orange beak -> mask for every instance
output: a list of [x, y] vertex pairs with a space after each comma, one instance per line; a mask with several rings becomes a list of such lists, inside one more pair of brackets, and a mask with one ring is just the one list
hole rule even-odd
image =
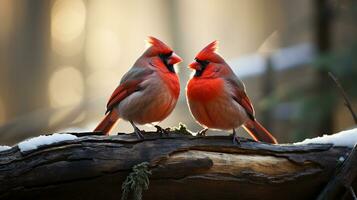
[[189, 63], [189, 68], [193, 69], [194, 70], [201, 70], [201, 67], [199, 63], [198, 62], [194, 62], [190, 64]]
[[173, 53], [168, 59], [167, 62], [168, 64], [173, 65], [182, 61], [182, 60], [177, 54]]

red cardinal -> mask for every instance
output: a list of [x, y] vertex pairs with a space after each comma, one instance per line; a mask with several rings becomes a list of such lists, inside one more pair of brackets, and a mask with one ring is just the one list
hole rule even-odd
[[276, 144], [277, 140], [256, 120], [253, 107], [246, 93], [245, 87], [242, 81], [234, 74], [232, 70], [222, 57], [216, 53], [217, 45], [217, 41], [214, 41], [207, 46], [195, 57], [195, 61], [189, 65], [190, 68], [195, 70], [195, 74], [189, 81], [187, 87], [187, 97], [190, 110], [195, 119], [205, 128], [200, 133], [205, 133], [208, 129], [233, 130], [233, 141], [235, 144], [238, 140], [234, 129], [242, 125], [249, 134], [257, 141], [262, 141]]
[[[107, 104], [106, 116], [104, 118], [94, 130], [102, 132], [107, 136], [119, 118], [129, 121], [132, 125], [138, 137], [142, 138], [140, 131], [134, 124], [144, 124], [158, 122], [162, 121], [171, 113], [175, 106], [179, 96], [180, 90], [179, 80], [173, 65], [180, 62], [181, 58], [174, 53], [173, 50], [161, 41], [153, 37], [149, 37], [148, 42], [151, 46], [137, 60], [133, 66], [122, 78], [119, 85], [112, 94]], [[161, 130], [160, 126], [154, 126]]]

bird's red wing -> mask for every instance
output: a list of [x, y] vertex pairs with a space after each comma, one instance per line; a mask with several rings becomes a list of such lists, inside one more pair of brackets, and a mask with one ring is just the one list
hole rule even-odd
[[108, 103], [107, 104], [107, 110], [106, 112], [110, 111], [113, 107], [119, 103], [125, 98], [134, 92], [140, 89], [139, 84], [143, 81], [141, 80], [129, 80], [119, 85], [114, 91], [109, 99]]
[[251, 102], [249, 98], [244, 91], [240, 90], [237, 90], [236, 92], [236, 96], [235, 100], [245, 109], [249, 116], [254, 118], [254, 109]]
[[248, 115], [251, 119], [254, 119], [255, 114], [254, 109], [251, 102], [249, 98], [246, 94], [243, 83], [239, 84], [240, 83], [236, 80], [238, 79], [228, 79], [228, 81], [233, 89], [233, 99], [238, 103], [244, 108]]

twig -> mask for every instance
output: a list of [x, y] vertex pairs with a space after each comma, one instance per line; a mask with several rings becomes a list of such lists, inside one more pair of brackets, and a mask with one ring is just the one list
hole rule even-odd
[[345, 101], [345, 105], [349, 110], [354, 120], [355, 124], [357, 124], [357, 117], [355, 113], [356, 112], [354, 112], [349, 99], [345, 91], [342, 86], [338, 80], [334, 75], [332, 72], [328, 72], [328, 73], [330, 77], [335, 83], [343, 97]]
[[350, 154], [339, 169], [337, 169], [335, 175], [331, 179], [324, 189], [320, 194], [317, 199], [318, 200], [329, 200], [340, 199], [340, 197], [347, 191], [345, 190], [350, 188], [352, 183], [357, 175], [357, 167], [355, 167], [357, 164], [357, 145], [355, 145]]
[[349, 190], [354, 200], [357, 200], [357, 199], [356, 195], [352, 186], [351, 187], [350, 185]]

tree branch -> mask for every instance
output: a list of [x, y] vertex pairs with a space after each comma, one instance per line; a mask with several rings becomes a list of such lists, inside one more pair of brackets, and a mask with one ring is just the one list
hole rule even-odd
[[334, 82], [338, 88], [345, 101], [345, 105], [349, 110], [354, 120], [355, 124], [357, 124], [357, 117], [353, 109], [347, 94], [346, 93], [342, 86], [338, 80], [333, 74], [332, 72], [328, 72], [328, 73], [330, 77]]
[[145, 133], [145, 140], [139, 140], [132, 134], [122, 134], [115, 136], [85, 136], [72, 141], [65, 141], [55, 144], [44, 146], [29, 152], [20, 152], [16, 146], [9, 150], [0, 152], [0, 199], [22, 199], [26, 198], [47, 199], [120, 199], [122, 193], [121, 188], [122, 184], [135, 165], [148, 161], [151, 173], [149, 190], [143, 191], [143, 199], [262, 199], [314, 199], [333, 174], [340, 157], [344, 157], [352, 149], [341, 147], [333, 147], [329, 144], [301, 145], [273, 145], [255, 142], [251, 140], [242, 140], [239, 146], [233, 145], [229, 136], [218, 136], [196, 137], [176, 132], [171, 132], [169, 136], [160, 137], [159, 133]]
[[349, 187], [349, 192], [351, 193], [353, 200], [357, 200], [357, 197], [352, 186]]
[[327, 185], [321, 193], [318, 198], [318, 200], [330, 200], [337, 199], [341, 198], [346, 191], [347, 189], [349, 192], [353, 181], [356, 179], [357, 173], [357, 146], [356, 144], [346, 160], [344, 162], [342, 166], [336, 170], [335, 176], [331, 179]]

